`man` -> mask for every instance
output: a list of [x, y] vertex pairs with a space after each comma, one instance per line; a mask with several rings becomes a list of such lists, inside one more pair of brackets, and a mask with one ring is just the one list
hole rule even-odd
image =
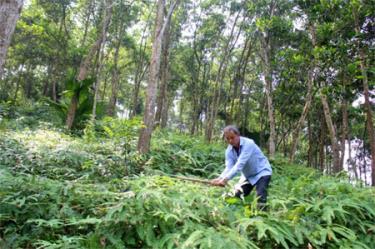
[[267, 189], [271, 178], [272, 172], [271, 165], [260, 149], [254, 142], [252, 139], [240, 136], [239, 130], [234, 125], [230, 125], [224, 128], [224, 137], [228, 145], [225, 154], [225, 169], [218, 178], [211, 180], [211, 184], [217, 186], [225, 186], [229, 180], [233, 178], [238, 172], [241, 172], [241, 178], [235, 189], [235, 196], [240, 198], [249, 194], [255, 186], [257, 195], [259, 197], [258, 202], [259, 209], [264, 209], [267, 199]]

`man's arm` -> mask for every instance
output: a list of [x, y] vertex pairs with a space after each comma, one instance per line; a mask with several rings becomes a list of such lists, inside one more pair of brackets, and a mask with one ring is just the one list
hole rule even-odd
[[234, 159], [231, 157], [230, 152], [227, 152], [226, 154], [225, 167], [224, 171], [220, 174], [219, 178], [224, 178], [228, 172], [232, 169], [235, 163]]
[[245, 143], [243, 145], [241, 153], [237, 161], [233, 167], [225, 174], [224, 178], [228, 180], [232, 179], [237, 173], [241, 171], [250, 158], [254, 150], [254, 145], [251, 143]]
[[226, 182], [227, 181], [222, 181], [225, 179], [225, 175], [232, 169], [235, 163], [234, 159], [230, 153], [230, 150], [227, 149], [225, 155], [226, 160], [225, 161], [225, 168], [223, 172], [221, 173], [219, 177], [212, 180], [211, 179], [211, 184], [217, 186], [225, 186]]

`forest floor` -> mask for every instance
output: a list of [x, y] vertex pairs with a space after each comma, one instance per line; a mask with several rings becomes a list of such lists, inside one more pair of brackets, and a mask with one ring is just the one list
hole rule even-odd
[[234, 198], [229, 195], [236, 180], [231, 180], [229, 187], [221, 188], [185, 181], [168, 176], [168, 174], [182, 175], [199, 179], [211, 179], [218, 175], [223, 168], [224, 144], [219, 143], [208, 145], [199, 138], [168, 132], [156, 131], [153, 136], [152, 151], [146, 155], [139, 155], [135, 149], [137, 138], [136, 125], [130, 121], [109, 120], [85, 131], [84, 135], [70, 135], [48, 123], [25, 117], [17, 120], [1, 120], [0, 131], [0, 248], [302, 248], [357, 248], [370, 249], [375, 248], [375, 189], [356, 186], [349, 184], [345, 175], [333, 177], [323, 175], [316, 170], [300, 165], [291, 165], [282, 156], [272, 160], [273, 174], [269, 191], [268, 210], [264, 212], [256, 209], [256, 200], [254, 193], [242, 200]]

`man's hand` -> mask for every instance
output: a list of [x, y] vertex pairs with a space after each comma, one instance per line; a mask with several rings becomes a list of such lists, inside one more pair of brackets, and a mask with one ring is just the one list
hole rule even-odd
[[211, 181], [211, 185], [224, 187], [227, 183], [229, 181], [225, 178], [217, 178], [212, 180]]
[[210, 181], [211, 185], [217, 186], [218, 182], [222, 179], [221, 178], [218, 178], [214, 179]]

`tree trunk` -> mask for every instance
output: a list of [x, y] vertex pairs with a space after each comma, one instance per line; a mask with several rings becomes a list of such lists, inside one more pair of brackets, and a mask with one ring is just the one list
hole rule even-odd
[[264, 66], [265, 88], [266, 92], [267, 104], [268, 115], [270, 131], [269, 144], [269, 153], [270, 157], [274, 157], [275, 153], [276, 135], [276, 129], [274, 111], [272, 92], [272, 73], [270, 61], [270, 53], [271, 51], [269, 41], [267, 41], [268, 37], [264, 37], [261, 33], [261, 51], [263, 56], [262, 57]]
[[46, 97], [50, 96], [48, 95], [49, 85], [49, 73], [47, 77], [44, 81], [43, 88], [43, 90], [42, 95]]
[[85, 23], [84, 28], [84, 33], [82, 39], [80, 43], [82, 47], [84, 47], [86, 43], [88, 31], [88, 26], [89, 28], [91, 14], [94, 12], [93, 0], [88, 0], [88, 6], [85, 12], [86, 17], [84, 23]]
[[23, 0], [2, 0], [0, 3], [0, 79], [3, 73], [3, 68], [5, 61], [8, 48], [10, 44], [12, 35], [15, 29], [17, 21], [20, 15], [22, 8], [23, 4]]
[[364, 131], [362, 140], [363, 142], [363, 148], [362, 146], [363, 151], [362, 152], [363, 165], [362, 169], [363, 167], [362, 173], [363, 171], [363, 180], [365, 185], [367, 185], [367, 163], [366, 161], [367, 157], [366, 142], [365, 144], [366, 136], [367, 122], [366, 122]]
[[17, 97], [19, 89], [21, 82], [22, 77], [23, 75], [24, 63], [22, 63], [21, 66], [21, 68], [20, 68], [17, 80], [16, 85], [15, 91], [13, 99], [13, 103], [16, 103], [17, 99]]
[[108, 74], [111, 72], [107, 71], [104, 76], [104, 80], [103, 78], [104, 82], [103, 87], [100, 97], [99, 96], [100, 101], [104, 101], [105, 100], [106, 92], [107, 94], [108, 80], [108, 76], [109, 78]]
[[290, 158], [290, 162], [294, 161], [295, 157], [295, 153], [297, 148], [299, 137], [299, 133], [304, 123], [310, 107], [312, 100], [313, 76], [313, 69], [310, 69], [308, 73], [308, 88], [307, 93], [306, 100], [302, 113], [298, 122], [293, 132], [292, 137], [292, 143], [290, 155], [289, 160]]
[[260, 113], [259, 117], [260, 127], [260, 137], [259, 142], [261, 147], [266, 147], [266, 143], [267, 143], [265, 135], [265, 131], [267, 124], [266, 119], [264, 114], [266, 111], [266, 97], [263, 96], [261, 99], [260, 104]]
[[92, 122], [95, 121], [96, 117], [97, 103], [99, 99], [99, 92], [100, 88], [101, 76], [102, 71], [104, 62], [103, 63], [104, 57], [104, 48], [101, 47], [104, 46], [105, 42], [105, 40], [103, 40], [103, 44], [102, 45], [97, 52], [99, 55], [97, 63], [97, 69], [95, 73], [96, 76], [94, 84], [94, 95], [92, 113], [91, 120]]
[[[351, 138], [352, 137], [351, 134], [350, 130], [348, 129], [347, 139], [348, 141], [348, 171], [349, 169], [353, 170], [355, 178], [355, 180], [358, 180], [358, 175], [357, 166], [354, 162], [353, 158], [352, 157]], [[350, 168], [351, 167], [353, 168]]]
[[74, 122], [74, 118], [75, 114], [76, 111], [78, 106], [79, 96], [78, 97], [76, 93], [72, 96], [70, 107], [68, 110], [66, 123], [68, 128], [70, 129], [72, 126]]
[[[304, 123], [310, 107], [312, 100], [312, 96], [314, 80], [315, 63], [315, 59], [313, 59], [313, 61], [308, 72], [308, 79], [307, 81], [308, 87], [305, 105], [304, 106], [303, 111], [297, 124], [297, 125], [294, 130], [292, 136], [292, 143], [290, 155], [289, 160], [290, 158], [290, 162], [294, 161], [294, 160], [299, 138], [299, 134], [300, 130]], [[310, 28], [310, 32], [312, 37], [312, 45], [314, 49], [316, 45], [316, 42], [315, 27], [313, 23], [309, 28]]]
[[250, 97], [248, 96], [246, 96], [246, 99], [244, 111], [245, 113], [243, 119], [244, 117], [243, 123], [242, 121], [243, 127], [247, 128], [248, 126], [248, 117], [250, 110], [250, 105], [249, 100], [250, 102]]
[[204, 84], [205, 72], [206, 68], [203, 64], [203, 78], [200, 82], [200, 75], [202, 64], [202, 52], [198, 53], [196, 44], [197, 40], [196, 36], [198, 27], [194, 32], [193, 45], [193, 55], [194, 53], [191, 77], [191, 85], [190, 83], [191, 95], [192, 108], [191, 115], [191, 123], [190, 134], [192, 135], [196, 134], [198, 130], [198, 126], [199, 118], [201, 110], [201, 106], [200, 98], [203, 93], [200, 90], [200, 85]]
[[113, 65], [111, 81], [111, 94], [109, 102], [107, 109], [107, 115], [112, 116], [114, 116], [117, 99], [117, 96], [119, 88], [119, 75], [118, 64], [119, 52], [121, 45], [121, 40], [125, 31], [125, 27], [123, 18], [121, 18], [117, 26], [116, 25], [117, 40], [113, 61]]
[[[343, 168], [345, 161], [344, 163], [345, 153], [345, 145], [348, 138], [348, 113], [347, 109], [348, 105], [347, 100], [344, 98], [343, 98], [341, 106], [342, 110], [342, 125], [341, 144], [341, 156], [340, 167]], [[351, 142], [348, 139], [349, 143]]]
[[[243, 87], [245, 79], [246, 71], [249, 60], [252, 51], [252, 47], [251, 45], [252, 41], [249, 36], [248, 38], [247, 36], [245, 43], [244, 49], [242, 51], [240, 59], [233, 79], [233, 93], [230, 108], [231, 123], [234, 121], [237, 126], [241, 126], [240, 122], [241, 116], [240, 118], [241, 114], [240, 110], [243, 105], [242, 104], [243, 99], [242, 94]], [[239, 100], [237, 105], [235, 105], [235, 102], [237, 98]]]
[[321, 123], [320, 121], [320, 125], [319, 144], [319, 167], [322, 172], [324, 171], [325, 165], [325, 153], [324, 149], [325, 145], [326, 127], [326, 123], [325, 118], [323, 113], [319, 112]]
[[150, 65], [150, 70], [147, 90], [146, 95], [146, 102], [144, 115], [143, 122], [145, 127], [141, 129], [141, 130], [138, 142], [138, 151], [141, 153], [146, 153], [149, 151], [152, 132], [154, 127], [155, 112], [156, 92], [159, 78], [160, 68], [160, 61], [162, 45], [162, 40], [166, 27], [169, 23], [173, 12], [178, 2], [178, 0], [171, 4], [166, 20], [164, 22], [164, 14], [165, 0], [158, 0], [157, 5], [157, 12], [155, 30], [155, 36], [152, 48], [152, 53]]
[[114, 116], [117, 99], [117, 97], [119, 86], [119, 79], [118, 64], [118, 60], [120, 45], [121, 44], [120, 39], [121, 36], [119, 36], [119, 38], [115, 51], [113, 62], [112, 76], [111, 81], [111, 94], [109, 102], [107, 109], [107, 115], [110, 116]]
[[168, 116], [168, 112], [169, 108], [172, 104], [173, 102], [173, 98], [167, 98], [166, 101], [166, 105], [167, 106], [163, 107], [163, 111], [162, 111], [160, 127], [163, 129], [167, 127]]
[[[360, 60], [360, 67], [362, 75], [363, 88], [363, 92], [365, 101], [364, 105], [367, 118], [367, 128], [370, 145], [371, 151], [371, 169], [372, 173], [371, 178], [372, 182], [372, 186], [375, 186], [375, 134], [373, 121], [373, 117], [369, 95], [369, 89], [367, 72], [366, 57], [365, 52], [361, 46], [359, 40], [357, 40], [357, 44]], [[354, 18], [356, 35], [360, 37], [360, 27], [357, 9], [353, 7], [353, 16]]]
[[[341, 168], [344, 168], [344, 164], [348, 162], [344, 162], [346, 146], [346, 142], [347, 140], [350, 145], [349, 133], [348, 129], [349, 131], [348, 110], [348, 102], [346, 96], [347, 88], [346, 90], [347, 80], [347, 76], [345, 72], [346, 71], [342, 71], [343, 93], [341, 105], [342, 113], [342, 124], [341, 145], [341, 160], [340, 162]], [[348, 173], [349, 171], [349, 164], [348, 166]]]
[[[78, 75], [77, 76], [77, 80], [80, 81], [84, 80], [87, 76], [89, 68], [90, 68], [92, 59], [97, 51], [98, 51], [103, 41], [110, 21], [112, 5], [112, 1], [108, 0], [108, 5], [105, 12], [106, 13], [102, 23], [102, 32], [99, 33], [96, 41], [92, 46], [88, 54], [84, 60], [82, 62], [80, 66]], [[78, 97], [75, 93], [71, 100], [70, 107], [69, 105], [68, 112], [66, 122], [66, 128], [71, 129], [74, 121], [76, 112], [78, 107], [79, 95]]]
[[32, 66], [33, 65], [29, 64], [26, 70], [25, 75], [26, 73], [24, 89], [25, 97], [28, 99], [30, 99], [32, 94], [33, 82], [33, 81], [30, 76], [31, 72]]
[[106, 2], [104, 24], [102, 28], [101, 38], [101, 42], [99, 46], [98, 45], [98, 49], [97, 53], [99, 54], [98, 63], [98, 69], [96, 73], [96, 80], [94, 88], [94, 98], [92, 114], [92, 120], [93, 122], [96, 118], [96, 114], [97, 102], [99, 98], [100, 81], [100, 77], [103, 66], [104, 54], [104, 46], [106, 41], [106, 37], [107, 31], [109, 27], [112, 14], [112, 0], [107, 0]]
[[336, 134], [336, 130], [333, 124], [329, 106], [328, 103], [326, 95], [321, 91], [320, 94], [321, 101], [323, 106], [323, 109], [327, 126], [329, 132], [329, 136], [331, 141], [331, 147], [333, 155], [333, 172], [336, 173], [340, 172], [342, 169], [340, 166], [340, 159], [339, 146], [337, 140]]
[[162, 57], [161, 61], [160, 76], [160, 84], [158, 97], [157, 102], [157, 109], [155, 117], [155, 121], [160, 124], [163, 110], [168, 107], [167, 90], [168, 85], [169, 63], [169, 55], [170, 33], [170, 21], [168, 26], [167, 24], [163, 37], [162, 52], [161, 58]]
[[[132, 108], [130, 114], [131, 118], [138, 114], [138, 102], [140, 86], [146, 72], [149, 66], [146, 61], [145, 59], [146, 43], [147, 45], [146, 37], [146, 33], [148, 26], [149, 25], [146, 25], [143, 31], [143, 32], [140, 44], [139, 53], [140, 58], [137, 64], [136, 70], [135, 73], [134, 86], [132, 104]], [[134, 58], [135, 61], [138, 58]], [[150, 17], [149, 15], [148, 18]]]
[[[198, 133], [200, 134], [204, 134], [204, 122], [203, 118], [199, 120], [200, 115], [204, 115], [207, 119], [209, 105], [209, 101], [206, 94], [204, 94], [202, 90], [199, 95], [199, 100], [198, 98], [199, 103], [199, 107], [200, 109], [197, 115], [198, 115], [197, 119], [199, 128], [198, 129]], [[207, 63], [203, 63], [202, 82], [199, 89], [207, 89], [209, 88], [209, 82], [211, 73], [213, 57], [212, 56], [211, 61], [212, 62]]]
[[313, 147], [313, 137], [312, 133], [311, 126], [310, 118], [309, 117], [307, 121], [308, 133], [308, 141], [309, 145], [308, 150], [308, 162], [307, 164], [310, 168], [313, 164], [313, 161], [312, 163], [313, 157], [312, 149]]
[[97, 39], [93, 45], [92, 46], [88, 54], [82, 62], [80, 66], [79, 71], [77, 78], [77, 80], [81, 81], [85, 79], [86, 79], [88, 73], [89, 67], [90, 69], [92, 59], [99, 49], [105, 37], [108, 26], [110, 21], [112, 8], [112, 1], [110, 0], [106, 0], [108, 1], [108, 5], [105, 9], [105, 17], [103, 18], [102, 25], [102, 30], [98, 35]]
[[238, 12], [232, 27], [230, 35], [226, 44], [223, 51], [224, 53], [222, 60], [220, 62], [219, 68], [215, 78], [215, 84], [214, 95], [211, 104], [210, 110], [208, 115], [206, 131], [205, 138], [207, 142], [211, 142], [213, 134], [215, 122], [217, 114], [219, 107], [222, 87], [224, 79], [226, 73], [228, 58], [234, 47], [237, 42], [239, 36], [241, 32], [241, 28], [238, 32], [236, 36], [234, 36], [234, 30], [241, 12]]

